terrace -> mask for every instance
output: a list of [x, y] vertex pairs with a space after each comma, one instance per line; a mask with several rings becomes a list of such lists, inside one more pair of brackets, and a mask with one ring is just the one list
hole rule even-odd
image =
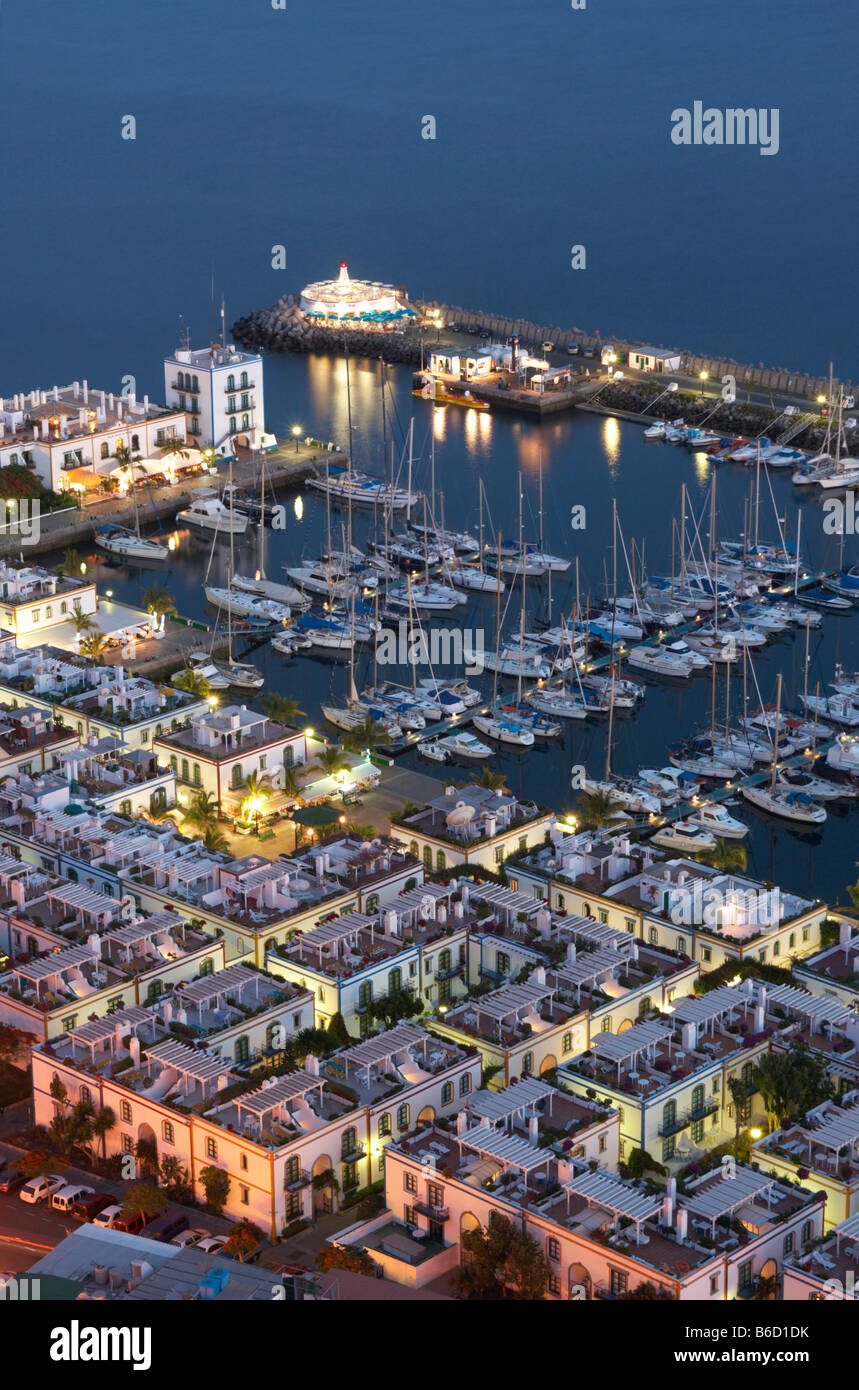
[[138, 758], [127, 752], [119, 751], [124, 747], [114, 738], [98, 738], [92, 735], [88, 742], [81, 747], [63, 752], [60, 760], [69, 781], [69, 788], [72, 796], [82, 792], [91, 797], [108, 796], [124, 789], [142, 784], [160, 774], [155, 755], [145, 750], [137, 750], [143, 755]]
[[477, 786], [448, 788], [444, 795], [430, 801], [422, 809], [407, 817], [392, 817], [391, 823], [407, 832], [412, 831], [461, 846], [473, 845], [525, 826], [543, 814], [536, 804], [520, 801], [509, 793], [496, 792]]
[[859, 990], [859, 934], [853, 934], [853, 928], [856, 924], [842, 917], [839, 921], [839, 940], [812, 955], [802, 958], [800, 975], [804, 978], [812, 977], [822, 985], [833, 984], [852, 990]]
[[581, 1010], [563, 997], [557, 998], [558, 988], [549, 981], [543, 968], [539, 966], [525, 984], [509, 984], [488, 994], [470, 997], [448, 1010], [444, 1016], [444, 1024], [485, 1042], [513, 1048], [526, 1040], [533, 1039], [559, 1024], [568, 1021]]
[[827, 1239], [796, 1255], [789, 1263], [806, 1274], [812, 1274], [823, 1280], [838, 1280], [847, 1297], [856, 1297], [855, 1287], [856, 1271], [859, 1264], [859, 1214], [855, 1214], [836, 1226]]
[[106, 963], [90, 948], [76, 946], [53, 952], [46, 956], [15, 965], [0, 976], [0, 993], [33, 1009], [45, 1012], [81, 1005], [87, 998], [113, 987], [120, 987], [128, 981], [125, 973]]
[[701, 929], [740, 943], [755, 939], [812, 910], [815, 902], [781, 890], [768, 889], [758, 881], [708, 868], [693, 861], [673, 859], [656, 868], [650, 868], [606, 890], [605, 896], [653, 916]]
[[760, 1161], [769, 1156], [777, 1156], [796, 1168], [851, 1184], [859, 1179], [859, 1089], [841, 1096], [838, 1103], [826, 1101], [808, 1113], [802, 1123], [787, 1123], [772, 1134], [765, 1136], [754, 1145], [754, 1154]]
[[11, 609], [48, 597], [69, 598], [94, 588], [92, 580], [61, 575], [44, 567], [35, 565], [16, 565], [6, 559], [0, 562], [0, 590], [2, 594], [2, 607]]
[[[159, 743], [178, 752], [190, 752], [211, 762], [217, 762], [264, 749], [273, 744], [305, 739], [303, 733], [292, 726], [277, 723], [265, 716], [242, 706], [228, 706], [223, 709], [199, 715], [183, 727], [159, 736]], [[303, 752], [297, 763], [303, 761]]]
[[79, 657], [48, 644], [23, 650], [12, 641], [0, 645], [0, 685], [21, 695], [29, 695], [51, 702], [61, 702], [89, 687], [95, 667], [83, 657]]
[[[347, 1096], [319, 1072], [319, 1060], [308, 1055], [308, 1070], [299, 1069], [271, 1079], [260, 1086], [254, 1086], [219, 1102], [216, 1090], [199, 1108], [209, 1121], [271, 1149], [277, 1149], [315, 1132], [356, 1109], [357, 1099], [352, 1093]], [[240, 1079], [234, 1074], [228, 1082]]]
[[373, 914], [353, 912], [319, 922], [316, 927], [297, 936], [292, 943], [280, 948], [278, 954], [284, 959], [311, 969], [333, 980], [344, 979], [394, 957], [411, 946], [428, 946], [461, 924], [461, 919], [455, 915], [449, 921], [446, 906], [454, 887], [427, 884], [399, 895]]
[[160, 714], [181, 718], [183, 712], [191, 706], [200, 707], [199, 698], [173, 687], [161, 687], [143, 677], [129, 676], [121, 664], [89, 668], [87, 688], [63, 700], [63, 707], [74, 713], [98, 719], [117, 725], [128, 725], [154, 718]]
[[511, 868], [513, 863], [524, 871], [549, 880], [560, 880], [589, 893], [600, 894], [613, 884], [646, 870], [661, 856], [649, 843], [635, 845], [624, 835], [598, 841], [593, 832], [566, 835], [560, 826], [555, 826], [550, 832], [548, 844], [532, 849], [507, 861]]
[[454, 1067], [468, 1055], [467, 1051], [435, 1037], [419, 1027], [409, 1023], [401, 1023], [350, 1048], [344, 1049], [321, 1063], [321, 1074], [326, 1078], [354, 1091], [361, 1104], [371, 1104], [398, 1093], [408, 1086], [417, 1085]]

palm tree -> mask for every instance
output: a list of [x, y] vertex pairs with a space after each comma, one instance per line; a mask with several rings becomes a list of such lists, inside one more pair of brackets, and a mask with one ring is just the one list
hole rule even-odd
[[347, 827], [349, 832], [354, 835], [358, 835], [361, 839], [369, 841], [378, 837], [380, 833], [376, 826], [368, 823], [351, 824]]
[[313, 765], [314, 769], [322, 771], [326, 776], [333, 777], [339, 772], [348, 770], [349, 765], [344, 756], [342, 748], [333, 747], [324, 749], [318, 756], [316, 763]]
[[155, 618], [155, 629], [163, 632], [165, 620], [168, 615], [177, 616], [178, 610], [174, 599], [165, 586], [154, 583], [143, 594], [143, 604], [147, 612]]
[[229, 852], [229, 843], [224, 833], [215, 825], [210, 825], [205, 828], [202, 838], [202, 842], [205, 849], [211, 852]]
[[210, 693], [210, 687], [208, 682], [201, 672], [192, 668], [184, 668], [179, 674], [173, 677], [172, 682], [174, 688], [181, 690], [199, 699], [207, 699]]
[[173, 436], [160, 445], [160, 454], [162, 458], [180, 458], [184, 460], [188, 459], [190, 455], [184, 439]]
[[262, 702], [262, 706], [267, 716], [275, 722], [288, 725], [297, 726], [300, 720], [306, 717], [305, 712], [300, 707], [297, 699], [276, 693], [272, 693], [265, 696]]
[[100, 1139], [102, 1144], [102, 1158], [106, 1159], [106, 1141], [108, 1132], [116, 1126], [116, 1114], [110, 1106], [104, 1106], [94, 1117], [92, 1123], [93, 1136]]
[[72, 612], [69, 617], [69, 620], [72, 624], [79, 639], [82, 634], [92, 631], [94, 626], [92, 615], [83, 611], [79, 603], [75, 603]]
[[217, 801], [211, 793], [206, 791], [200, 791], [194, 795], [185, 813], [185, 821], [196, 827], [203, 834], [207, 828], [215, 828], [217, 816]]
[[71, 577], [80, 575], [83, 562], [79, 553], [75, 548], [70, 547], [66, 549], [62, 562], [57, 568], [57, 573]]
[[108, 640], [105, 634], [100, 631], [93, 630], [88, 632], [86, 636], [79, 638], [78, 644], [80, 652], [98, 664], [104, 664], [104, 653], [108, 647]]
[[493, 773], [489, 767], [484, 766], [479, 775], [476, 771], [472, 772], [470, 781], [481, 787], [495, 791], [507, 790], [505, 775], [502, 773]]
[[851, 901], [852, 906], [859, 912], [859, 879], [854, 885], [848, 885], [846, 890]]
[[362, 724], [344, 734], [342, 740], [342, 746], [352, 751], [361, 752], [374, 746], [384, 745], [391, 742], [391, 737], [383, 726], [376, 721], [372, 716], [367, 716]]
[[295, 768], [284, 764], [282, 771], [282, 788], [286, 796], [300, 799], [300, 790]]
[[733, 869], [744, 871], [747, 863], [746, 850], [741, 844], [729, 841], [722, 838], [717, 838], [715, 846], [710, 850], [702, 851], [699, 857], [702, 862], [721, 871], [729, 871]]
[[592, 792], [584, 793], [580, 798], [580, 812], [576, 818], [582, 829], [598, 829], [608, 826], [622, 818], [622, 812], [612, 798], [609, 792], [602, 790], [596, 790]]
[[254, 821], [258, 822], [260, 814], [259, 802], [270, 797], [272, 793], [270, 786], [262, 782], [256, 772], [252, 772], [243, 780], [242, 789], [246, 794], [244, 805], [254, 803], [252, 812]]

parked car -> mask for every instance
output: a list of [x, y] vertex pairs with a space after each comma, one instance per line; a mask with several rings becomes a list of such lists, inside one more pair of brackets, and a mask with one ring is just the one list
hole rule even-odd
[[196, 1247], [206, 1253], [213, 1254], [217, 1254], [223, 1249], [227, 1242], [226, 1237], [216, 1236], [208, 1236], [202, 1240], [196, 1242]]
[[51, 1174], [47, 1175], [39, 1175], [26, 1181], [19, 1192], [20, 1199], [28, 1203], [33, 1204], [50, 1199], [54, 1192], [66, 1185], [66, 1180], [59, 1175]]
[[69, 1183], [62, 1186], [52, 1193], [51, 1204], [53, 1208], [63, 1212], [71, 1212], [76, 1202], [82, 1201], [95, 1194], [95, 1189], [78, 1183]]
[[181, 1249], [197, 1244], [211, 1236], [210, 1232], [202, 1228], [190, 1228], [181, 1231], [167, 1242]]
[[97, 1192], [76, 1201], [73, 1205], [71, 1214], [85, 1222], [93, 1222], [106, 1208], [114, 1203], [113, 1195]]
[[93, 1225], [101, 1227], [110, 1228], [114, 1228], [117, 1218], [121, 1215], [122, 1207], [118, 1204], [114, 1203], [103, 1208], [93, 1219]]
[[112, 1224], [114, 1228], [130, 1234], [140, 1234], [145, 1224], [145, 1217], [138, 1212], [133, 1212], [126, 1216], [122, 1216], [120, 1207], [120, 1214], [116, 1216]]
[[14, 1169], [8, 1168], [0, 1175], [0, 1192], [5, 1193], [11, 1193], [18, 1192], [23, 1186], [27, 1180], [26, 1175]]
[[149, 1222], [143, 1229], [141, 1234], [148, 1238], [164, 1242], [169, 1242], [177, 1235], [188, 1227], [188, 1217], [184, 1212], [166, 1212]]

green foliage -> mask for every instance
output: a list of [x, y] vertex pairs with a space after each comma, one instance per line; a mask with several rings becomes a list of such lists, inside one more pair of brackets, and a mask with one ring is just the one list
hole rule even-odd
[[230, 1175], [223, 1169], [215, 1165], [209, 1164], [199, 1172], [199, 1179], [203, 1187], [209, 1207], [219, 1215], [222, 1211], [228, 1197], [231, 1185]]
[[233, 1226], [230, 1230], [227, 1242], [224, 1248], [224, 1253], [240, 1261], [244, 1260], [259, 1247], [263, 1239], [263, 1232], [247, 1217]]
[[423, 1012], [423, 1004], [420, 998], [405, 987], [391, 992], [387, 995], [371, 1002], [368, 1006], [368, 1014], [373, 1020], [383, 1022], [386, 1028], [391, 1026], [404, 1019], [414, 1017]]
[[618, 1301], [676, 1301], [675, 1296], [665, 1288], [648, 1281], [638, 1285], [633, 1289], [617, 1295]]
[[128, 1217], [139, 1213], [147, 1223], [164, 1212], [168, 1204], [167, 1194], [150, 1183], [141, 1181], [131, 1184], [125, 1193], [122, 1205], [122, 1216]]
[[487, 1229], [479, 1228], [461, 1234], [461, 1247], [466, 1259], [458, 1278], [460, 1298], [497, 1299], [509, 1297], [519, 1300], [539, 1300], [545, 1296], [550, 1267], [539, 1245], [505, 1217], [492, 1211]]

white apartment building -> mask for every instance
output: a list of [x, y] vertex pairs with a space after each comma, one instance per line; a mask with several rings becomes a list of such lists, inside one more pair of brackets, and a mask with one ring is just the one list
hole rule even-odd
[[234, 456], [236, 445], [253, 448], [272, 447], [276, 441], [265, 433], [264, 418], [263, 360], [260, 355], [226, 344], [195, 350], [185, 345], [164, 360], [165, 398], [172, 409], [186, 413], [188, 439], [198, 447], [211, 448], [223, 458]]

